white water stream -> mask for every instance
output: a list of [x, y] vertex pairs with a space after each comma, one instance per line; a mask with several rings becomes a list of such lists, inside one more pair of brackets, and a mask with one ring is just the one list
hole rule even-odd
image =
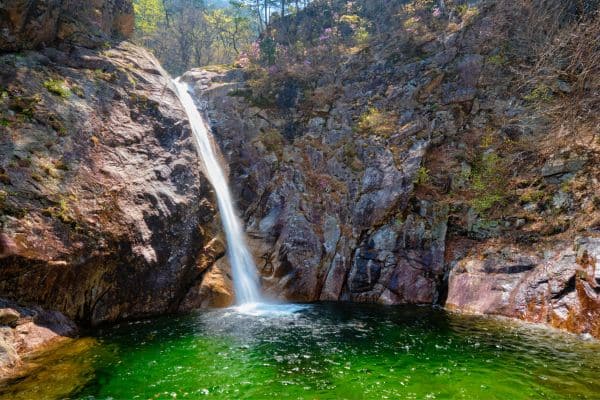
[[252, 308], [262, 301], [259, 286], [256, 265], [247, 247], [244, 233], [233, 203], [227, 180], [214, 152], [207, 125], [197, 108], [192, 97], [188, 91], [188, 85], [179, 79], [172, 80], [178, 96], [187, 114], [193, 133], [194, 142], [201, 159], [204, 164], [207, 177], [213, 186], [217, 197], [218, 204], [227, 242], [227, 251], [232, 270], [232, 275], [237, 305]]

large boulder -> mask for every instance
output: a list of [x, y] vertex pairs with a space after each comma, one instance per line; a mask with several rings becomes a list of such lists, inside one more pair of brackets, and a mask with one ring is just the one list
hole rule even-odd
[[94, 50], [74, 45], [67, 53], [55, 48], [0, 56], [0, 131], [0, 214], [2, 229], [0, 236], [0, 296], [60, 311], [74, 320], [90, 324], [177, 311], [185, 298], [187, 304], [203, 304], [187, 291], [201, 284], [205, 271], [225, 252], [219, 238], [220, 228], [211, 186], [201, 173], [185, 113], [170, 86], [170, 79], [149, 52], [123, 41], [112, 49]]
[[538, 323], [545, 323], [577, 333], [585, 333], [600, 338], [600, 278], [600, 239], [589, 237], [577, 239], [572, 247], [564, 247], [541, 254], [527, 249], [513, 247], [500, 249], [496, 251], [487, 251], [484, 257], [478, 256], [464, 257], [450, 272], [446, 307], [452, 310], [470, 313], [501, 315]]

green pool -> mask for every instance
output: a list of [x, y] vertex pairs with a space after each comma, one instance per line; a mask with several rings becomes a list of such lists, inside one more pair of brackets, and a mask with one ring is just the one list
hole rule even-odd
[[84, 338], [32, 358], [30, 373], [24, 377], [4, 384], [0, 388], [1, 399], [304, 399], [600, 399], [600, 344], [547, 330], [488, 318], [461, 316], [426, 307], [393, 307], [335, 304], [315, 304], [304, 306], [287, 306], [260, 312], [244, 313], [229, 309], [200, 312], [193, 315], [147, 320], [103, 328], [89, 338]]

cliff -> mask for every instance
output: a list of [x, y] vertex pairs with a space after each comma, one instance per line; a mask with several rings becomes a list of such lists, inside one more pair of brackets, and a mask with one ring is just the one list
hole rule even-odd
[[[245, 212], [264, 283], [273, 295], [296, 301], [335, 300], [397, 304], [439, 304], [455, 311], [505, 315], [600, 337], [600, 284], [598, 96], [599, 92], [597, 50], [588, 45], [598, 33], [597, 4], [485, 1], [469, 6], [457, 1], [438, 8], [433, 2], [341, 2], [316, 2], [297, 16], [276, 21], [251, 52], [241, 57], [235, 70], [190, 71], [186, 77], [206, 104], [213, 129], [230, 164], [232, 183]], [[542, 34], [530, 30], [544, 21], [548, 27]]]

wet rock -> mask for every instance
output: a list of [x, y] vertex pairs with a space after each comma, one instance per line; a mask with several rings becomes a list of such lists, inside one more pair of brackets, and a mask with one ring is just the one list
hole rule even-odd
[[234, 303], [234, 296], [233, 283], [231, 279], [230, 265], [228, 263], [226, 258], [220, 258], [217, 262], [210, 266], [196, 286], [191, 288], [179, 306], [179, 311], [190, 311], [195, 309], [204, 308], [227, 307]]
[[0, 377], [7, 375], [13, 369], [20, 364], [20, 358], [17, 352], [12, 343], [8, 339], [11, 335], [8, 334], [8, 332], [3, 332], [3, 328], [0, 328]]
[[4, 321], [10, 320], [9, 324], [0, 323], [0, 378], [13, 372], [21, 363], [21, 356], [60, 340], [73, 336], [78, 332], [75, 324], [59, 312], [45, 310], [39, 307], [27, 308], [8, 300], [0, 299], [0, 318]]
[[598, 284], [594, 279], [588, 279], [589, 274], [580, 272], [583, 268], [592, 273], [596, 266], [590, 254], [597, 254], [597, 238], [581, 238], [576, 245], [577, 253], [567, 246], [544, 254], [538, 254], [521, 249], [509, 248], [494, 252], [487, 252], [486, 258], [467, 257], [451, 270], [448, 285], [447, 308], [465, 312], [502, 315], [539, 323], [545, 323], [577, 333], [587, 333], [600, 338], [600, 325], [597, 321], [600, 310], [600, 297], [597, 292]]

